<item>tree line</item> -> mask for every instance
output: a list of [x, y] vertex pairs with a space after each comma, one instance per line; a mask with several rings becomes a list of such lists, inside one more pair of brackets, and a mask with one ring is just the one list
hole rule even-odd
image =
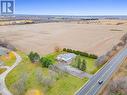
[[76, 54], [77, 55], [83, 56], [95, 59], [99, 58], [98, 57], [98, 56], [94, 54], [91, 54], [77, 50], [70, 49], [64, 48], [63, 47], [63, 51]]

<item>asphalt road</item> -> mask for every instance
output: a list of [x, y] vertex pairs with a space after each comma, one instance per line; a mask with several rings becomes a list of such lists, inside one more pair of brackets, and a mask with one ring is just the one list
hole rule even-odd
[[[109, 78], [110, 79], [113, 73], [114, 72], [115, 72], [118, 67], [122, 64], [122, 61], [125, 60], [123, 59], [127, 57], [127, 47], [125, 48], [121, 51], [113, 58], [112, 59], [109, 63], [108, 63], [97, 73], [89, 80], [87, 84], [82, 87], [76, 94], [77, 95], [97, 95], [97, 94], [106, 82]], [[102, 81], [104, 82], [100, 85], [99, 86], [98, 81]]]

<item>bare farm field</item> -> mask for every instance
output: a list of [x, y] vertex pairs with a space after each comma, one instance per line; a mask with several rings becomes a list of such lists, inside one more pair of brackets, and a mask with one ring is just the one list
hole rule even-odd
[[90, 24], [86, 24], [68, 23], [63, 22], [65, 23], [59, 22], [61, 23], [44, 23], [38, 24], [20, 25], [2, 26], [0, 26], [0, 39], [4, 39], [8, 41], [19, 49], [28, 53], [31, 51], [35, 51], [38, 52], [44, 55], [53, 52], [55, 47], [75, 49], [92, 53], [99, 55], [103, 54], [107, 51], [111, 49], [113, 45], [117, 44], [120, 39], [125, 33], [127, 30], [127, 25], [123, 24], [119, 25], [110, 25]]

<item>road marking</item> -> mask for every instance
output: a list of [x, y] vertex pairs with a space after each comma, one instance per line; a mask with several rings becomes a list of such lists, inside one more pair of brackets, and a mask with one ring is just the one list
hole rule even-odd
[[[90, 87], [92, 86], [91, 84], [93, 80], [93, 83], [94, 83], [94, 81], [97, 81], [95, 79], [100, 80], [102, 77], [98, 79], [97, 76], [100, 76], [100, 75], [102, 73], [101, 70], [103, 70], [104, 69], [104, 71], [107, 71], [103, 73], [103, 76], [104, 76], [108, 74], [107, 72], [111, 70], [110, 68], [112, 68], [114, 65], [111, 64], [106, 64], [101, 67], [101, 69], [95, 73], [96, 76], [95, 76], [95, 79], [91, 79], [86, 82], [78, 91], [76, 91], [76, 93], [75, 93], [76, 95], [80, 95], [81, 94], [82, 95], [83, 92], [84, 92], [84, 90], [86, 91], [87, 90], [89, 89], [88, 87], [89, 85], [88, 84], [90, 84]], [[117, 62], [118, 59], [121, 59], [122, 56], [122, 59], [125, 59], [124, 57], [127, 56], [127, 53], [126, 53], [127, 52], [127, 48], [125, 47], [116, 54], [116, 56], [113, 57], [111, 60], [108, 61], [107, 63], [109, 63], [110, 62], [113, 63], [115, 59], [115, 62]], [[113, 74], [113, 71], [115, 71], [115, 70], [119, 65], [122, 65], [120, 63], [117, 63], [117, 66], [115, 67], [115, 69], [113, 69], [112, 73], [110, 74], [110, 73], [109, 74], [111, 76], [111, 74]], [[92, 88], [95, 87], [96, 84], [94, 84], [92, 88], [91, 87], [89, 91], [91, 90]], [[122, 60], [119, 61], [118, 62], [121, 62], [122, 63]], [[100, 70], [100, 74], [98, 74]], [[106, 70], [105, 69], [108, 69], [108, 71]], [[107, 68], [104, 67], [107, 66]], [[112, 61], [113, 58], [114, 60]], [[97, 83], [97, 82], [95, 82], [95, 83]], [[88, 89], [86, 89], [87, 87]], [[106, 77], [109, 78], [109, 77]], [[115, 64], [115, 63], [114, 63]], [[109, 68], [109, 69], [108, 68]], [[93, 78], [94, 78], [94, 77]], [[91, 82], [90, 82], [91, 81]], [[87, 93], [88, 93], [88, 92]]]
[[[94, 88], [98, 81], [102, 79], [107, 73], [108, 71], [109, 73], [109, 69], [110, 71], [113, 66], [114, 66], [115, 62], [114, 64], [110, 66], [110, 68], [101, 76], [103, 77], [100, 77], [97, 81], [96, 83], [95, 81], [95, 83], [85, 95], [86, 95]], [[118, 61], [118, 59], [114, 60], [117, 61]], [[118, 56], [121, 57], [123, 55]]]

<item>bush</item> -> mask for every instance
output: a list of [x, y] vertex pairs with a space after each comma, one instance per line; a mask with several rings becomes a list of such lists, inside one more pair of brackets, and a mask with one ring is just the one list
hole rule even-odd
[[45, 57], [42, 57], [40, 60], [41, 63], [43, 67], [47, 67], [47, 68], [54, 63], [51, 62], [53, 61]]
[[30, 52], [30, 54], [28, 56], [30, 60], [32, 63], [39, 62], [40, 58], [39, 54], [38, 53]]
[[96, 59], [98, 58], [99, 57], [93, 54], [90, 54], [89, 57], [95, 59]]
[[91, 58], [96, 59], [98, 58], [98, 56], [94, 54], [89, 54], [85, 52], [83, 52], [76, 50], [69, 49], [63, 48], [63, 51], [76, 54], [77, 55], [79, 55]]

